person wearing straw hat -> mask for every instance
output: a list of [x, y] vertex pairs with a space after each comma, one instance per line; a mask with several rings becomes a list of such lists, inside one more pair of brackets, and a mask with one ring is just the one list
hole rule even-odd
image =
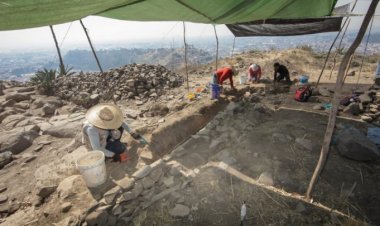
[[249, 66], [248, 73], [248, 81], [251, 81], [253, 83], [258, 83], [260, 80], [262, 74], [261, 67], [257, 64], [252, 64]]
[[138, 140], [142, 143], [146, 144], [145, 139], [140, 135], [134, 132], [123, 120], [123, 114], [119, 107], [113, 104], [98, 104], [89, 109], [86, 114], [86, 120], [84, 123], [82, 132], [83, 136], [83, 142], [87, 149], [92, 150], [99, 150], [104, 152], [105, 156], [119, 162], [128, 160], [128, 156], [126, 154], [126, 146], [120, 140], [124, 131], [127, 131], [134, 139]]

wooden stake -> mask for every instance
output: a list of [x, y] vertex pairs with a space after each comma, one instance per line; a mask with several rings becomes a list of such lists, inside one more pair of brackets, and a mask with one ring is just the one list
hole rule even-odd
[[95, 51], [92, 43], [89, 36], [86, 28], [83, 23], [81, 19], [79, 20], [86, 35], [87, 39], [89, 43], [93, 54], [96, 60], [96, 61], [101, 73], [103, 73], [103, 70], [101, 66], [98, 58]]
[[213, 25], [216, 41], [216, 51], [215, 66], [215, 70], [218, 70], [218, 55], [219, 45], [218, 36], [216, 31], [216, 27], [215, 24]]
[[332, 101], [332, 109], [330, 113], [327, 127], [322, 146], [320, 157], [312, 177], [307, 190], [306, 196], [309, 200], [311, 198], [311, 194], [324, 167], [329, 151], [331, 140], [333, 133], [335, 125], [337, 112], [338, 112], [339, 100], [343, 83], [344, 74], [348, 65], [349, 61], [351, 57], [354, 53], [356, 49], [360, 44], [364, 35], [365, 34], [370, 21], [376, 10], [377, 5], [380, 0], [372, 0], [367, 12], [364, 18], [360, 29], [354, 41], [344, 56], [340, 65], [334, 91], [335, 91]]
[[183, 31], [184, 47], [184, 54], [185, 64], [186, 76], [187, 88], [188, 93], [189, 91], [189, 79], [188, 70], [187, 55], [187, 51], [186, 34], [186, 28], [184, 20], [183, 22]]
[[52, 25], [49, 25], [55, 44], [59, 58], [60, 64], [60, 70], [61, 68], [60, 72], [61, 74], [59, 75], [63, 75], [66, 74], [65, 68], [61, 54], [57, 40]]

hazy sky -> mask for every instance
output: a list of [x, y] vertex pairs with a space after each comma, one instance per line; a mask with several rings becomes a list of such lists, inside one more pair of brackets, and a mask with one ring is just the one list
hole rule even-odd
[[[145, 40], [150, 40], [165, 41], [170, 42], [174, 39], [182, 39], [183, 31], [182, 22], [137, 22], [117, 20], [94, 16], [93, 15], [82, 20], [89, 30], [91, 38], [95, 45], [116, 42], [133, 42]], [[0, 52], [19, 49], [34, 48], [55, 49], [54, 44], [49, 27], [41, 27], [37, 28], [12, 31], [0, 31]], [[75, 44], [85, 44], [87, 41], [79, 22], [75, 22], [57, 25], [54, 26], [58, 41], [62, 48], [67, 48]], [[186, 23], [187, 33], [187, 37], [202, 37], [214, 35], [212, 25], [204, 24]], [[365, 13], [371, 0], [359, 0], [354, 13]], [[353, 31], [357, 31], [362, 21], [363, 17], [352, 18], [349, 30]], [[227, 35], [232, 36], [229, 30], [223, 25], [218, 25], [217, 28], [218, 35], [223, 36]], [[380, 25], [380, 16], [375, 18], [373, 31], [379, 31]], [[349, 0], [338, 0], [337, 6], [352, 2]], [[380, 15], [380, 6], [375, 13]]]

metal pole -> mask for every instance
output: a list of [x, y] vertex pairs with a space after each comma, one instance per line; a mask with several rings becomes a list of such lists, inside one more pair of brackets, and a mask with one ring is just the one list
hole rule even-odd
[[184, 52], [185, 66], [186, 74], [187, 88], [188, 93], [189, 91], [189, 82], [188, 69], [187, 56], [187, 52], [186, 35], [186, 28], [184, 20], [183, 22], [183, 31], [184, 47]]
[[96, 60], [98, 66], [101, 72], [102, 74], [103, 72], [103, 70], [101, 66], [98, 58], [95, 51], [89, 36], [87, 30], [87, 29], [84, 25], [81, 19], [79, 20], [86, 35], [87, 39], [89, 43], [94, 56]]
[[235, 41], [236, 37], [234, 36], [232, 49], [231, 54], [231, 59], [233, 57], [235, 45]]
[[60, 64], [60, 75], [62, 75], [66, 74], [65, 67], [63, 63], [63, 61], [60, 50], [58, 44], [54, 31], [52, 25], [49, 25], [50, 28], [52, 33], [56, 48], [58, 53]]
[[213, 26], [216, 39], [216, 46], [217, 44], [216, 49], [216, 53], [215, 66], [215, 70], [218, 70], [218, 55], [219, 43], [217, 34], [215, 24]]

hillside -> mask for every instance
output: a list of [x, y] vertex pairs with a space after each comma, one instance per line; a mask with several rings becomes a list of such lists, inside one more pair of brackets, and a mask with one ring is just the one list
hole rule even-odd
[[[183, 48], [173, 49], [168, 48], [148, 49], [127, 49], [124, 48], [120, 49], [103, 49], [96, 52], [104, 70], [106, 70], [128, 64], [134, 63], [143, 64], [159, 64], [172, 69], [176, 69], [184, 66], [184, 52]], [[75, 68], [75, 70], [92, 71], [97, 71], [98, 69], [93, 55], [90, 50], [70, 50], [64, 57], [64, 62], [69, 65]], [[213, 59], [209, 52], [189, 46], [188, 53], [188, 61], [193, 64], [202, 64], [210, 62]]]

